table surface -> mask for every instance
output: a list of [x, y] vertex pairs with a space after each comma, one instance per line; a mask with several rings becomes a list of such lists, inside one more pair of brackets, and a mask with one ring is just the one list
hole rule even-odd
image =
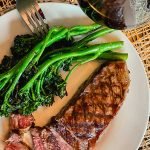
[[[150, 22], [148, 23], [133, 29], [123, 31], [132, 43], [136, 49], [142, 60], [144, 64], [150, 84]], [[0, 0], [0, 15], [2, 15], [11, 10], [15, 8], [15, 0]], [[150, 150], [150, 120], [147, 129], [147, 131], [143, 140], [140, 147], [139, 146], [139, 150]], [[38, 0], [38, 2], [47, 2], [51, 1], [56, 2], [62, 2], [66, 3], [77, 4], [76, 0]]]

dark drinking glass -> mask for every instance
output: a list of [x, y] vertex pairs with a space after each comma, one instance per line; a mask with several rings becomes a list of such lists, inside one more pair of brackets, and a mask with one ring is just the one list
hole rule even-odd
[[94, 21], [98, 23], [102, 23], [111, 28], [118, 29], [125, 29], [127, 28], [136, 26], [148, 21], [150, 18], [150, 0], [78, 0], [80, 6], [85, 13]]

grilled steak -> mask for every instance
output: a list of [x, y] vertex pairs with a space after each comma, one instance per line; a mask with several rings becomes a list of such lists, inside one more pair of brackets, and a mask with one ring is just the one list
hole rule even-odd
[[17, 134], [16, 133], [12, 133], [8, 140], [4, 141], [6, 142], [5, 150], [29, 150], [30, 149], [26, 144], [22, 142], [22, 138]]
[[67, 143], [52, 127], [47, 127], [49, 128], [44, 127], [46, 128], [33, 128], [31, 129], [31, 133], [33, 140], [34, 146], [34, 150], [72, 150], [73, 148], [68, 144]]
[[[125, 62], [121, 61], [118, 61], [114, 62], [109, 62], [99, 70], [98, 70], [97, 74], [92, 77], [90, 83], [86, 84], [86, 88], [82, 91], [73, 97], [72, 101], [56, 116], [57, 124], [60, 124], [69, 130], [72, 134], [83, 142], [86, 147], [84, 150], [93, 148], [99, 136], [102, 132], [105, 129], [116, 114], [125, 98], [128, 88], [130, 82], [129, 77], [129, 73]], [[61, 132], [61, 136], [70, 144], [71, 143], [66, 140], [66, 135], [63, 135]], [[74, 149], [81, 149], [83, 148], [74, 147]], [[56, 131], [58, 131], [60, 127], [58, 125], [58, 129], [55, 128]], [[81, 145], [79, 144], [74, 144], [77, 145]], [[72, 140], [71, 138], [70, 141]]]
[[56, 132], [60, 134], [60, 135], [68, 144], [74, 148], [79, 149], [86, 149], [87, 147], [87, 145], [82, 142], [81, 141], [80, 139], [75, 136], [72, 132], [73, 131], [71, 131], [65, 126], [59, 122], [58, 122], [53, 118], [50, 125], [51, 126], [55, 129]]
[[27, 131], [31, 126], [34, 122], [34, 119], [32, 115], [26, 116], [18, 114], [13, 114], [10, 116], [9, 123], [10, 121], [10, 126], [11, 130], [18, 130]]
[[[36, 150], [85, 150], [94, 149], [95, 144], [100, 135], [117, 113], [123, 102], [127, 93], [130, 81], [129, 78], [129, 72], [127, 68], [126, 63], [122, 61], [116, 61], [114, 62], [107, 62], [92, 75], [81, 87], [66, 106], [61, 110], [59, 114], [51, 119], [49, 126], [41, 128], [39, 127], [32, 127], [30, 130], [33, 141], [33, 149]], [[12, 115], [10, 119], [10, 124], [12, 130], [28, 128], [33, 124], [34, 120], [32, 116]], [[14, 136], [12, 136], [6, 141], [7, 145], [5, 150], [25, 150], [29, 147], [25, 147], [24, 149], [18, 149], [22, 146], [27, 146], [21, 142], [20, 136], [14, 134]]]

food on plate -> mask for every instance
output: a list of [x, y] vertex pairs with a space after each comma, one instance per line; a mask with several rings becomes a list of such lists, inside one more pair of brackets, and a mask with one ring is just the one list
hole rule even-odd
[[34, 119], [32, 115], [25, 116], [25, 115], [16, 114], [12, 114], [10, 117], [9, 121], [10, 123], [9, 122], [10, 126], [10, 129], [13, 130], [17, 131], [18, 130], [24, 132], [28, 130], [33, 124], [34, 123]]
[[41, 41], [41, 38], [40, 38], [35, 35], [26, 34], [24, 35], [18, 35], [15, 37], [13, 46], [11, 47], [11, 51], [13, 55], [15, 58], [16, 59], [20, 59], [20, 57], [22, 57], [30, 51], [31, 51], [32, 48]]
[[101, 135], [104, 130], [109, 124], [116, 115], [121, 106], [125, 99], [128, 89], [130, 83], [129, 72], [125, 61], [110, 61], [105, 63], [101, 66], [84, 82], [76, 93], [68, 103], [57, 115], [53, 117], [48, 125], [44, 127], [36, 127], [32, 126], [29, 130], [31, 134], [33, 142], [33, 150], [53, 150], [57, 149], [66, 150], [73, 150], [71, 149], [79, 150], [83, 150], [94, 149], [96, 142]]
[[6, 142], [5, 150], [30, 150], [30, 149], [23, 141], [21, 136], [15, 133], [12, 133], [9, 138]]
[[82, 150], [86, 148], [86, 144], [85, 146], [84, 144], [79, 138], [74, 135], [72, 131], [67, 128], [67, 126], [65, 126], [56, 120], [55, 121], [55, 116], [54, 119], [53, 117], [49, 126], [52, 126], [58, 134], [60, 134], [63, 138], [69, 145], [75, 149], [80, 149]]
[[73, 150], [73, 148], [58, 134], [52, 127], [46, 128], [42, 128], [42, 129], [35, 127], [36, 128], [31, 128], [31, 133], [33, 140], [33, 148], [34, 150], [38, 150], [40, 147], [40, 150]]
[[[61, 134], [63, 136], [61, 132], [63, 129], [62, 125], [63, 126], [67, 128], [73, 135], [83, 143], [84, 143], [84, 149], [88, 149], [94, 147], [97, 140], [103, 131], [114, 117], [125, 99], [128, 89], [130, 81], [129, 76], [129, 72], [127, 68], [126, 63], [122, 61], [118, 61], [114, 62], [107, 62], [109, 63], [103, 65], [103, 67], [98, 70], [95, 75], [91, 77], [90, 81], [88, 81], [82, 85], [86, 88], [81, 87], [81, 88], [77, 94], [73, 98], [65, 108], [57, 115], [55, 119], [56, 119], [58, 125], [56, 125], [58, 127], [57, 132]], [[77, 148], [75, 147], [75, 149], [79, 149]], [[61, 126], [59, 126], [60, 123]]]
[[[1, 101], [0, 106], [0, 116], [8, 116], [14, 113], [26, 115], [30, 114], [36, 110], [40, 106], [48, 106], [53, 104], [54, 100], [54, 96], [58, 96], [62, 98], [67, 95], [67, 91], [66, 86], [68, 80], [72, 72], [79, 66], [85, 63], [89, 62], [93, 60], [105, 59], [112, 60], [126, 60], [128, 55], [127, 54], [112, 52], [112, 50], [123, 47], [123, 42], [119, 41], [106, 43], [94, 44], [88, 43], [97, 38], [115, 30], [96, 24], [91, 25], [81, 25], [67, 28], [65, 27], [52, 27], [46, 36], [39, 39], [35, 36], [26, 35], [18, 36], [15, 39], [13, 47], [11, 49], [13, 56], [5, 56], [0, 67], [0, 97]], [[60, 70], [68, 71], [68, 74], [64, 80], [61, 75]]]
[[[6, 142], [5, 150], [26, 150], [30, 149], [24, 139], [24, 135], [29, 133], [32, 141], [32, 149], [37, 150], [84, 150], [93, 149], [100, 135], [117, 113], [125, 98], [128, 88], [130, 82], [129, 75], [125, 60], [128, 58], [128, 54], [116, 52], [114, 50], [122, 47], [124, 42], [120, 41], [110, 42], [95, 44], [92, 43], [93, 40], [115, 30], [96, 24], [90, 25], [83, 25], [66, 28], [67, 27], [55, 27], [51, 28], [45, 37], [38, 38], [34, 35], [25, 35], [15, 36], [14, 44], [11, 48], [12, 56], [4, 56], [4, 57], [0, 66], [0, 97], [1, 101], [0, 106], [0, 116], [10, 116], [9, 120], [11, 133], [9, 138]], [[55, 116], [51, 120], [47, 126], [41, 127], [37, 127], [34, 122], [35, 121], [32, 113], [37, 110], [39, 106], [49, 106], [53, 104], [55, 95], [61, 98], [68, 95], [66, 87], [68, 80], [73, 72], [77, 67], [93, 60], [99, 61], [104, 60], [103, 62], [82, 85], [66, 106]], [[66, 76], [62, 77], [61, 71], [66, 72]]]

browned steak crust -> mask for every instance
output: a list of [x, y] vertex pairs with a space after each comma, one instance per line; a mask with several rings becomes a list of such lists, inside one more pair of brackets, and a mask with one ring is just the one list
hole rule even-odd
[[[126, 94], [127, 93], [130, 81], [129, 78], [129, 72], [127, 68], [126, 63], [122, 61], [117, 61], [115, 62], [109, 62], [98, 71], [96, 75], [92, 80], [86, 87], [78, 96], [75, 96], [72, 101], [67, 107], [68, 108], [63, 109], [63, 113], [61, 112], [56, 118], [57, 122], [65, 127], [79, 139], [85, 144], [88, 146], [83, 150], [88, 149], [89, 149], [95, 146], [96, 141], [103, 130], [105, 129], [116, 114], [125, 98]], [[65, 139], [67, 138], [61, 133], [61, 136]], [[73, 147], [75, 148], [73, 149], [83, 149], [81, 148]], [[60, 129], [54, 129], [57, 131]]]
[[87, 148], [87, 144], [84, 143], [71, 132], [73, 131], [71, 131], [65, 126], [59, 122], [57, 122], [53, 117], [51, 124], [57, 133], [59, 133], [62, 138], [71, 146], [74, 148], [79, 149], [85, 149]]

